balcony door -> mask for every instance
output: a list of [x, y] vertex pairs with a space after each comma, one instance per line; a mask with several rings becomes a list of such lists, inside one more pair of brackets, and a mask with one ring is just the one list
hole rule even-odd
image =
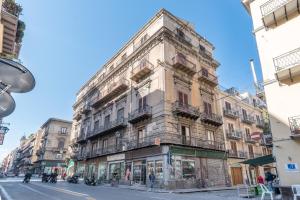
[[229, 102], [225, 102], [225, 109], [229, 111], [231, 110], [231, 104]]
[[144, 145], [144, 144], [146, 140], [146, 132], [145, 128], [142, 128], [138, 130], [137, 143], [137, 144], [139, 147]]
[[110, 124], [110, 115], [106, 115], [108, 116], [105, 116], [104, 121], [104, 128], [108, 128]]
[[250, 158], [254, 158], [254, 154], [253, 147], [252, 145], [248, 145], [248, 149], [249, 155]]
[[178, 91], [178, 101], [180, 106], [187, 106], [188, 104], [188, 98], [187, 94], [184, 93], [180, 91]]
[[191, 141], [190, 136], [190, 128], [186, 126], [181, 126], [181, 132], [182, 140], [182, 144], [189, 145], [190, 145]]
[[212, 114], [212, 104], [208, 103], [209, 102], [204, 102], [204, 113], [208, 115], [209, 116], [213, 115]]
[[247, 119], [247, 111], [244, 109], [242, 109], [242, 111], [243, 119]]
[[234, 155], [237, 155], [237, 147], [236, 142], [232, 141], [230, 142], [231, 148], [231, 149]]
[[234, 127], [232, 123], [228, 123], [228, 129], [229, 133], [234, 133]]
[[117, 121], [120, 122], [124, 119], [124, 108], [120, 108], [117, 112]]
[[140, 98], [139, 99], [139, 103], [138, 108], [139, 112], [141, 112], [146, 109], [147, 103], [147, 96], [145, 96]]

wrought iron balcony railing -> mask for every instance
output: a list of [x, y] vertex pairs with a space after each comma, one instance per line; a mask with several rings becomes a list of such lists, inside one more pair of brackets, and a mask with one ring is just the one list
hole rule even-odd
[[245, 142], [250, 143], [256, 143], [257, 141], [251, 138], [251, 136], [245, 136]]
[[85, 104], [81, 109], [81, 113], [83, 114], [86, 114], [90, 112], [92, 109], [91, 105], [88, 103], [89, 104]]
[[274, 64], [276, 72], [289, 68], [300, 65], [300, 48], [298, 48], [291, 51], [277, 57], [273, 59]]
[[92, 133], [88, 135], [88, 138], [90, 138], [94, 137], [108, 133], [121, 129], [125, 128], [127, 125], [127, 119], [125, 118], [121, 118], [114, 121], [110, 121], [109, 123], [105, 123], [105, 125], [103, 126], [95, 127], [93, 132], [90, 132]]
[[288, 3], [291, 0], [270, 0], [260, 6], [261, 12], [263, 17], [268, 15], [281, 7]]
[[300, 139], [300, 116], [293, 116], [295, 117], [291, 117], [287, 120], [289, 120], [289, 122], [291, 133], [291, 137], [295, 139]]
[[219, 115], [212, 113], [206, 113], [204, 112], [200, 114], [200, 118], [202, 122], [210, 124], [216, 126], [221, 126], [223, 124], [223, 120], [221, 115]]
[[247, 124], [251, 124], [255, 123], [255, 120], [253, 116], [249, 115], [243, 115], [242, 118], [242, 122], [246, 123]]
[[233, 130], [235, 131], [230, 130], [226, 130], [226, 135], [228, 139], [231, 139], [238, 140], [243, 138], [242, 133], [241, 131], [237, 131]]
[[179, 69], [184, 72], [190, 75], [194, 75], [196, 72], [196, 65], [187, 59], [186, 56], [180, 53], [177, 53], [172, 59], [172, 63], [173, 67]]
[[148, 105], [147, 105], [140, 108], [139, 108], [130, 113], [129, 112], [129, 117], [128, 122], [131, 123], [136, 123], [142, 120], [144, 120], [150, 118], [151, 118], [152, 114], [152, 107]]
[[199, 118], [200, 113], [198, 108], [195, 107], [188, 104], [185, 104], [181, 102], [177, 101], [172, 105], [173, 111], [173, 113], [177, 115], [187, 117], [195, 120]]
[[148, 61], [148, 59], [142, 59], [139, 64], [135, 67], [133, 69], [131, 73], [131, 79], [136, 82], [138, 82], [144, 78], [145, 77], [149, 75], [153, 70], [153, 64]]
[[264, 120], [260, 119], [258, 120], [256, 120], [255, 125], [256, 123], [256, 127], [263, 129], [265, 127], [265, 123]]
[[223, 111], [224, 116], [230, 117], [231, 118], [235, 118], [233, 119], [238, 118], [239, 118], [239, 112], [235, 110], [231, 109], [228, 109], [224, 108]]
[[247, 158], [247, 152], [234, 150], [230, 149], [228, 153], [229, 153], [228, 156], [234, 158], [243, 158], [243, 159]]

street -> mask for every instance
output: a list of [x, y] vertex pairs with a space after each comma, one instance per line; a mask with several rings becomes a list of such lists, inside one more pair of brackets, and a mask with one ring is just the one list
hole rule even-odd
[[20, 179], [10, 178], [12, 179], [2, 180], [0, 182], [0, 189], [3, 191], [1, 192], [6, 194], [6, 198], [2, 198], [2, 200], [41, 200], [45, 199], [50, 200], [121, 200], [141, 200], [139, 199], [148, 200], [204, 200], [227, 199], [229, 200], [238, 199], [236, 191], [203, 192], [193, 193], [180, 194], [170, 193], [156, 193], [152, 192], [140, 191], [133, 190], [107, 186], [88, 186], [82, 183], [78, 184], [70, 184], [66, 182], [59, 182], [55, 184], [42, 183], [38, 180], [34, 180], [28, 184], [22, 183]]

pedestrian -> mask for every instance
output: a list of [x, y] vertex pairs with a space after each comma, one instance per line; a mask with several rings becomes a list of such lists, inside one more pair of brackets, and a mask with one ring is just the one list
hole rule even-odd
[[269, 171], [267, 171], [265, 175], [265, 180], [267, 184], [267, 186], [270, 191], [273, 191], [273, 181], [275, 180], [276, 176]]
[[264, 184], [264, 180], [262, 176], [260, 174], [257, 178], [257, 183], [260, 184]]
[[153, 189], [155, 180], [155, 176], [153, 171], [152, 170], [149, 176], [150, 184], [151, 192]]

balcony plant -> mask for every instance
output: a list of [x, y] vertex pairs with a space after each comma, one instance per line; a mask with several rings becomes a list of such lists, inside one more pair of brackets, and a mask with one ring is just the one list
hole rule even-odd
[[19, 20], [18, 21], [16, 36], [16, 43], [22, 43], [23, 35], [24, 37], [24, 31], [26, 27], [25, 23], [23, 21]]
[[21, 5], [14, 2], [16, 1], [12, 0], [4, 0], [2, 6], [5, 10], [6, 11], [11, 14], [17, 17], [22, 14], [23, 9]]

